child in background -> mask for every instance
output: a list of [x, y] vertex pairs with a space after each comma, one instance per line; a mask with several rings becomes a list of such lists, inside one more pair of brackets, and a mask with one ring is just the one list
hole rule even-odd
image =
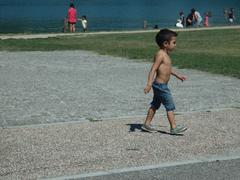
[[68, 18], [67, 17], [65, 18], [64, 19], [63, 31], [65, 34], [68, 30]]
[[181, 22], [182, 26], [183, 28], [185, 24], [185, 19], [184, 12], [182, 10], [179, 14], [179, 18]]
[[204, 26], [207, 27], [209, 26], [209, 17], [208, 13], [205, 13], [204, 22]]
[[185, 17], [183, 12], [182, 10], [179, 14], [179, 19], [177, 20], [176, 27], [181, 28], [183, 28], [185, 23]]
[[87, 30], [87, 26], [88, 22], [87, 21], [87, 17], [85, 15], [83, 16], [78, 20], [80, 20], [82, 24], [83, 32], [86, 32]]

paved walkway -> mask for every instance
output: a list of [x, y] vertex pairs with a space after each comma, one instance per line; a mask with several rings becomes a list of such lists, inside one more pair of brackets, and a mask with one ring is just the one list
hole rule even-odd
[[102, 56], [86, 51], [66, 51], [62, 52], [0, 52], [0, 171], [0, 179], [30, 179], [77, 175], [86, 173], [139, 166], [158, 165], [162, 163], [196, 159], [211, 155], [226, 156], [240, 153], [240, 135], [239, 131], [240, 115], [240, 80], [233, 78], [210, 74], [192, 70], [179, 70], [189, 77], [188, 81], [182, 83], [173, 78], [170, 85], [176, 102], [178, 122], [185, 124], [190, 129], [182, 136], [172, 136], [168, 134], [169, 129], [163, 109], [157, 115], [155, 124], [161, 132], [153, 134], [145, 133], [140, 130], [152, 94], [145, 96], [143, 90], [150, 64], [131, 61], [123, 58], [116, 58], [108, 56]]
[[114, 119], [106, 121], [92, 122], [82, 122], [16, 127], [0, 129], [0, 135], [1, 139], [0, 144], [0, 179], [31, 179], [57, 177], [63, 176], [67, 179], [82, 174], [119, 169], [125, 169], [134, 167], [164, 164], [168, 162], [192, 161], [210, 158], [213, 155], [218, 157], [239, 155], [240, 151], [240, 133], [239, 129], [240, 125], [240, 109], [226, 109], [209, 112], [203, 112], [185, 113], [177, 116], [178, 122], [186, 125], [190, 128], [184, 134], [184, 136], [172, 136], [168, 134], [169, 130], [168, 124], [165, 116], [158, 116], [155, 120], [156, 127], [159, 128], [160, 132], [151, 134], [151, 133], [142, 132], [140, 128], [144, 118], [140, 118]]

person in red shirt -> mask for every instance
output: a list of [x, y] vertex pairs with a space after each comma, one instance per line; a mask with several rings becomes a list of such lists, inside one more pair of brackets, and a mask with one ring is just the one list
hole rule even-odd
[[75, 8], [73, 3], [70, 3], [70, 6], [68, 10], [68, 19], [69, 31], [71, 32], [75, 32], [75, 26], [77, 19], [77, 12]]

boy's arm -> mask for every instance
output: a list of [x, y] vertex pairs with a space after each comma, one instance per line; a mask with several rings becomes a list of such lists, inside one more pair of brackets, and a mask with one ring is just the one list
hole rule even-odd
[[146, 94], [147, 93], [151, 90], [152, 85], [155, 74], [159, 67], [163, 59], [163, 56], [159, 53], [155, 56], [154, 60], [155, 59], [150, 71], [149, 71], [147, 84], [144, 89], [144, 93]]
[[171, 74], [180, 80], [183, 81], [187, 79], [187, 77], [183, 75], [179, 74], [174, 70], [172, 68]]

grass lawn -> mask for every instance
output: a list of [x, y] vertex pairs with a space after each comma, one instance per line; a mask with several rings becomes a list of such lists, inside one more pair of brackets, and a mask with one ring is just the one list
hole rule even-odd
[[[185, 68], [196, 69], [213, 73], [216, 73], [240, 78], [240, 29], [226, 29], [224, 30], [218, 30], [186, 31], [178, 33], [177, 45], [177, 49], [171, 54], [174, 66], [181, 68]], [[131, 59], [148, 61], [152, 61], [154, 54], [158, 49], [158, 48], [155, 42], [155, 37], [156, 33], [150, 32], [145, 33], [113, 34], [98, 35], [98, 34], [87, 35], [87, 34], [72, 36], [65, 36], [53, 38], [41, 39], [31, 39], [25, 40], [21, 39], [17, 40], [13, 39], [4, 40], [0, 40], [0, 51], [41, 51], [64, 50], [89, 50], [97, 52], [101, 54], [126, 57]]]

